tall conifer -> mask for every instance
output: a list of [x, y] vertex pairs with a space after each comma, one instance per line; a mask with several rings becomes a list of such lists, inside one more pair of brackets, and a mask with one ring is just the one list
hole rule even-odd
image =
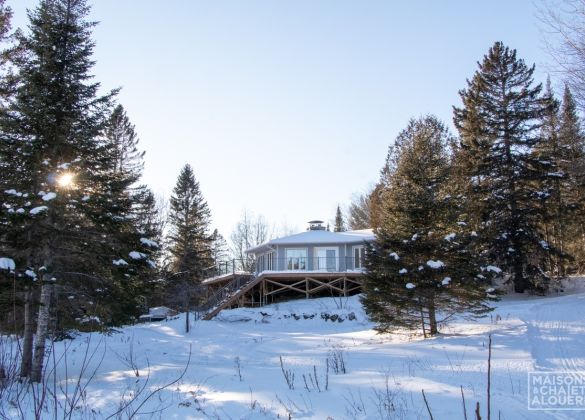
[[475, 228], [486, 237], [491, 255], [512, 277], [515, 291], [522, 292], [529, 288], [541, 290], [545, 289], [549, 278], [545, 272], [545, 263], [551, 250], [539, 233], [539, 185], [538, 180], [546, 170], [548, 163], [534, 155], [533, 151], [542, 140], [540, 131], [542, 118], [549, 110], [551, 102], [541, 96], [542, 85], [533, 85], [534, 66], [530, 67], [516, 57], [516, 52], [497, 41], [479, 65], [479, 69], [468, 83], [468, 87], [460, 92], [464, 107], [454, 109], [454, 122], [460, 134], [461, 144], [457, 149], [461, 155], [454, 160], [463, 166], [457, 168], [466, 184], [468, 202], [472, 204], [470, 212], [474, 217]]
[[340, 206], [338, 204], [336, 211], [334, 228], [334, 232], [342, 232], [346, 230], [345, 222], [341, 210]]
[[193, 278], [200, 279], [204, 269], [210, 266], [212, 262], [211, 249], [211, 239], [209, 230], [210, 222], [210, 212], [208, 206], [201, 193], [199, 184], [196, 180], [191, 166], [187, 164], [182, 169], [179, 176], [170, 201], [170, 211], [169, 215], [170, 233], [169, 237], [170, 249], [173, 258], [172, 265], [172, 272], [189, 272]]
[[558, 136], [560, 157], [559, 168], [567, 176], [564, 185], [564, 192], [570, 216], [565, 219], [565, 232], [567, 236], [566, 245], [566, 252], [575, 258], [572, 271], [583, 272], [585, 268], [585, 136], [582, 129], [581, 121], [577, 113], [575, 101], [569, 87], [565, 86], [562, 102], [559, 114], [559, 131]]
[[[107, 162], [110, 151], [101, 139], [115, 92], [99, 96], [99, 84], [91, 81], [93, 42], [90, 35], [94, 24], [86, 20], [89, 10], [85, 0], [43, 0], [35, 10], [29, 12], [30, 33], [18, 36], [19, 52], [13, 59], [17, 77], [13, 92], [0, 116], [3, 175], [3, 210], [8, 220], [6, 235], [7, 252], [16, 260], [18, 271], [41, 287], [34, 356], [31, 363], [30, 339], [24, 342], [22, 375], [36, 382], [41, 380], [45, 341], [49, 332], [50, 313], [53, 307], [55, 282], [63, 289], [72, 272], [83, 274], [84, 281], [71, 286], [75, 289], [85, 286], [88, 293], [96, 294], [96, 287], [87, 287], [89, 280], [107, 273], [112, 261], [108, 244], [110, 239], [104, 227], [116, 214], [107, 214], [110, 185]], [[95, 305], [86, 307], [88, 314], [95, 314]]]
[[476, 235], [472, 232], [461, 211], [461, 200], [449, 181], [450, 171], [450, 159], [448, 151], [450, 136], [445, 126], [434, 117], [429, 116], [416, 120], [411, 120], [407, 128], [400, 133], [390, 151], [377, 190], [379, 194], [377, 224], [374, 228], [376, 239], [366, 252], [366, 276], [362, 301], [371, 319], [377, 323], [376, 329], [384, 333], [400, 327], [414, 328], [420, 326], [425, 334], [434, 335], [438, 333], [439, 313], [448, 318], [457, 313], [465, 313], [471, 316], [481, 316], [490, 310], [487, 304], [488, 277], [498, 268], [486, 266], [481, 268]]

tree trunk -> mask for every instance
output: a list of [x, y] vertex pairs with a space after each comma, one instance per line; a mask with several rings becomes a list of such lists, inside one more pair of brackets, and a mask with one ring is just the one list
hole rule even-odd
[[421, 305], [420, 309], [421, 323], [423, 333], [423, 337], [426, 339], [427, 338], [427, 334], [425, 325], [424, 312], [422, 305]]
[[30, 377], [32, 364], [33, 346], [33, 331], [34, 325], [33, 302], [33, 294], [32, 289], [29, 285], [25, 291], [24, 314], [24, 321], [23, 344], [22, 357], [20, 373], [20, 378], [26, 378]]
[[189, 306], [190, 298], [190, 294], [188, 291], [186, 294], [185, 309], [185, 332], [188, 333], [189, 333], [190, 329], [190, 323], [189, 316], [190, 304]]
[[54, 285], [52, 280], [43, 281], [40, 298], [40, 303], [38, 315], [36, 339], [34, 349], [34, 354], [32, 368], [30, 377], [30, 381], [36, 383], [41, 382], [44, 362], [46, 340], [48, 335], [49, 329], [50, 313], [52, 297]]
[[524, 293], [527, 287], [527, 282], [524, 276], [522, 263], [520, 259], [516, 257], [513, 262], [514, 288], [515, 293]]
[[435, 303], [430, 303], [428, 308], [429, 316], [429, 336], [433, 336], [438, 334], [438, 330], [436, 316], [436, 310], [434, 304]]

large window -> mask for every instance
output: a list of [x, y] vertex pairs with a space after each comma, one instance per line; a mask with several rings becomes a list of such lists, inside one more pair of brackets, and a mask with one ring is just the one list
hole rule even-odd
[[307, 270], [307, 248], [290, 248], [285, 250], [286, 260], [286, 270]]
[[314, 270], [323, 271], [337, 271], [338, 267], [338, 260], [337, 256], [338, 252], [338, 247], [315, 247], [315, 257], [313, 267]]
[[362, 246], [354, 246], [353, 249], [353, 263], [354, 269], [362, 269], [363, 267], [364, 255], [364, 247]]
[[267, 255], [267, 270], [274, 270], [274, 252], [269, 252]]

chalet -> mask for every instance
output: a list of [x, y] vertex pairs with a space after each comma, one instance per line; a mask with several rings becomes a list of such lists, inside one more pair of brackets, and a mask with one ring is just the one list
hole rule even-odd
[[372, 230], [364, 230], [340, 232], [330, 232], [323, 225], [322, 221], [310, 221], [308, 231], [271, 240], [247, 250], [250, 259], [246, 262], [234, 261], [224, 266], [219, 275], [202, 281], [207, 293], [208, 301], [202, 309], [204, 319], [210, 319], [222, 309], [237, 306], [259, 306], [284, 300], [325, 296], [346, 296], [360, 292], [363, 274], [363, 260], [365, 244], [375, 239]]

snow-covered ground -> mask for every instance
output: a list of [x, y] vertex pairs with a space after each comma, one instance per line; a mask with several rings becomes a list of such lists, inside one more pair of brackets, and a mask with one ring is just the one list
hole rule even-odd
[[[464, 393], [468, 418], [473, 418], [476, 402], [480, 403], [482, 418], [486, 418], [486, 401], [488, 334], [493, 336], [491, 411], [493, 419], [550, 419], [585, 418], [585, 411], [528, 411], [528, 371], [585, 371], [585, 294], [580, 283], [565, 289], [562, 295], [545, 297], [505, 297], [489, 317], [478, 322], [458, 321], [444, 328], [440, 337], [425, 340], [408, 334], [376, 335], [365, 315], [357, 297], [291, 301], [262, 308], [223, 311], [215, 320], [193, 322], [191, 333], [185, 334], [183, 316], [164, 322], [131, 326], [109, 336], [81, 335], [74, 340], [55, 343], [57, 387], [71, 398], [82, 368], [82, 383], [93, 377], [77, 402], [74, 418], [105, 418], [119, 410], [121, 419], [137, 413], [137, 418], [193, 419], [206, 418], [229, 419], [265, 419], [282, 418], [333, 419], [430, 418], [420, 390], [424, 391], [434, 419], [464, 419], [461, 389]], [[18, 408], [3, 400], [3, 412], [19, 417]], [[25, 412], [32, 409], [31, 399], [19, 405]], [[137, 394], [137, 398], [126, 407], [119, 405]], [[66, 389], [63, 381], [66, 376], [71, 380]], [[46, 418], [53, 418], [53, 412], [46, 412]], [[158, 392], [151, 392], [170, 383]], [[66, 348], [66, 358], [60, 358]]]

